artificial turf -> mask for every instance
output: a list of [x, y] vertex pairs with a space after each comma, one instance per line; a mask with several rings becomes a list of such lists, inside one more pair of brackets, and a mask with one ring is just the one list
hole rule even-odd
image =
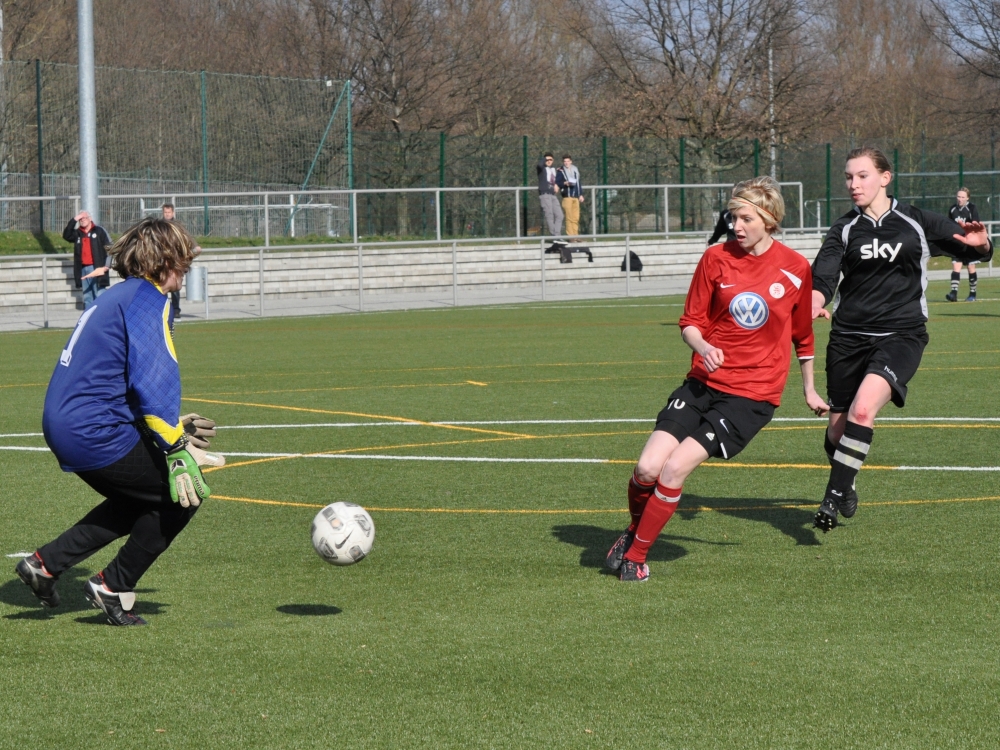
[[[644, 422], [222, 429], [213, 446], [224, 452], [453, 457], [613, 459], [614, 463], [529, 463], [230, 457], [230, 466], [207, 476], [215, 496], [139, 584], [137, 611], [151, 623], [147, 628], [111, 629], [83, 598], [82, 583], [112, 557], [111, 547], [62, 576], [62, 607], [45, 611], [9, 569], [0, 586], [0, 748], [626, 747], [875, 748], [997, 747], [998, 730], [1000, 472], [865, 470], [860, 474], [858, 515], [826, 536], [810, 527], [826, 478], [821, 422], [774, 422], [733, 463], [705, 465], [689, 479], [680, 510], [652, 550], [650, 582], [626, 586], [601, 570], [604, 554], [625, 523], [624, 486], [657, 412], [686, 372], [690, 358], [676, 327], [681, 298], [638, 299], [178, 325], [176, 340], [184, 384], [185, 406], [228, 425], [644, 418]], [[977, 304], [944, 304], [945, 284], [931, 284], [931, 341], [903, 412], [888, 406], [886, 417], [968, 417], [965, 421], [881, 422], [868, 461], [869, 466], [1000, 466], [997, 440], [1000, 412], [1000, 281], [984, 278]], [[76, 476], [63, 474], [49, 453], [0, 450], [5, 501], [0, 553], [28, 552], [68, 527], [99, 500]], [[38, 432], [46, 382], [69, 331], [0, 334], [0, 434]], [[378, 531], [373, 555], [356, 566], [336, 569], [319, 560], [309, 544], [309, 522], [319, 506], [341, 499], [370, 507]], [[796, 366], [776, 417], [807, 417]], [[0, 437], [0, 446], [44, 446], [41, 437]], [[830, 325], [819, 322], [819, 368]]]

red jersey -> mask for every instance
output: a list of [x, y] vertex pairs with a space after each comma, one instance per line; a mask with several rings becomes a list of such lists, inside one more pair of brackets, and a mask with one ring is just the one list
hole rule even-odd
[[791, 342], [800, 360], [814, 357], [814, 339], [811, 314], [812, 280], [810, 264], [803, 256], [776, 240], [764, 254], [756, 257], [742, 249], [736, 240], [713, 246], [705, 252], [696, 269], [679, 323], [682, 330], [690, 326], [696, 327], [707, 342], [724, 352], [723, 366], [710, 374], [705, 368], [701, 355], [694, 353], [688, 376], [720, 391], [778, 405], [788, 375]]
[[81, 239], [81, 265], [86, 266], [94, 264], [91, 244], [91, 240], [89, 234], [85, 234]]

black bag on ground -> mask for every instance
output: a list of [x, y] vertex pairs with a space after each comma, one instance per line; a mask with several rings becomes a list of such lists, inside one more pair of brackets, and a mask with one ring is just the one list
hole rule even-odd
[[567, 243], [560, 241], [554, 241], [545, 251], [546, 254], [560, 254], [560, 263], [572, 263], [572, 252]]
[[[640, 258], [635, 252], [630, 250], [628, 254], [628, 271], [639, 273], [643, 270], [643, 264]], [[624, 272], [627, 270], [626, 265], [626, 258], [623, 258], [620, 271]]]

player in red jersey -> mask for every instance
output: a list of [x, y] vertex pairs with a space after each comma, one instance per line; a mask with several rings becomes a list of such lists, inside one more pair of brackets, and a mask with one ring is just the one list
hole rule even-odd
[[684, 383], [670, 395], [642, 452], [627, 489], [631, 523], [609, 551], [606, 565], [619, 572], [621, 581], [646, 581], [650, 575], [646, 560], [647, 552], [677, 507], [684, 481], [701, 463], [713, 456], [729, 459], [737, 455], [772, 418], [788, 376], [790, 345], [794, 344], [800, 365], [806, 403], [818, 416], [827, 413], [828, 406], [815, 390], [813, 377], [812, 284], [811, 269], [807, 259], [771, 237], [784, 216], [784, 204], [778, 184], [770, 177], [760, 177], [737, 184], [727, 208], [734, 214], [736, 239], [709, 248], [698, 263], [679, 322], [684, 342], [693, 350], [692, 367]]

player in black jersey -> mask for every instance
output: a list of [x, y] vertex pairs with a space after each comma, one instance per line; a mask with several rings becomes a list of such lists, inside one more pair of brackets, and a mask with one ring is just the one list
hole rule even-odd
[[927, 261], [930, 255], [946, 255], [966, 261], [989, 261], [993, 249], [983, 224], [973, 221], [962, 226], [941, 215], [899, 203], [885, 192], [892, 178], [889, 162], [881, 151], [870, 147], [850, 151], [845, 168], [847, 187], [855, 208], [833, 224], [813, 265], [813, 317], [832, 317], [824, 308], [833, 299], [832, 327], [827, 351], [826, 374], [831, 415], [824, 443], [832, 467], [825, 495], [813, 521], [824, 533], [838, 525], [838, 514], [850, 519], [858, 508], [854, 482], [871, 445], [875, 416], [890, 400], [898, 407], [904, 406], [908, 382], [915, 373], [928, 340], [925, 324], [928, 314], [926, 297]]
[[[957, 191], [956, 202], [949, 210], [948, 216], [957, 223], [964, 226], [967, 222], [979, 222], [980, 220], [976, 206], [970, 202], [971, 194], [967, 187], [962, 187]], [[945, 300], [953, 302], [957, 301], [963, 261], [953, 257], [951, 280], [951, 289]], [[976, 301], [977, 279], [976, 262], [967, 262], [968, 269], [970, 293], [965, 301], [972, 302]]]
[[727, 241], [736, 239], [735, 226], [735, 219], [727, 207], [721, 211], [718, 221], [713, 232], [708, 241], [709, 246], [716, 244], [721, 238], [725, 237]]

